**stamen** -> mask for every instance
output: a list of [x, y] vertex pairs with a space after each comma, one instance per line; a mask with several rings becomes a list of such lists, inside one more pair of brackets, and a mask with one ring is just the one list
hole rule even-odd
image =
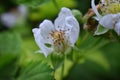
[[55, 51], [59, 52], [63, 52], [67, 49], [69, 45], [68, 46], [68, 41], [65, 35], [65, 31], [63, 30], [59, 30], [61, 31], [54, 30], [56, 31], [52, 31], [50, 34], [52, 38], [53, 44], [53, 48], [54, 46]]
[[120, 0], [101, 0], [100, 4], [101, 6], [101, 8], [100, 9], [103, 15], [108, 14], [115, 14], [120, 12]]

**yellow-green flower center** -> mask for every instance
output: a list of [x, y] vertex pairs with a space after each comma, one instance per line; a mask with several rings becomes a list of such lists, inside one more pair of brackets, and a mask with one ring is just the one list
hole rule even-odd
[[[101, 3], [100, 2], [101, 7], [102, 8], [100, 8], [103, 15], [108, 14], [116, 14], [120, 12], [120, 0], [113, 0], [115, 1], [111, 0], [113, 1], [109, 0], [105, 0], [105, 4]], [[102, 5], [101, 6], [101, 4], [102, 4]]]
[[52, 38], [53, 44], [54, 45], [52, 45], [55, 51], [60, 53], [64, 53], [66, 50], [67, 48], [68, 50], [69, 44], [69, 43], [65, 35], [65, 31], [61, 31], [63, 30], [59, 31], [55, 30], [56, 31], [52, 31], [50, 34]]

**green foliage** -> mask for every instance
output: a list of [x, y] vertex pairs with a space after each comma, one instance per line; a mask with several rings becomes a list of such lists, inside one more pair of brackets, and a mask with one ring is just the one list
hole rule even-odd
[[60, 54], [53, 54], [55, 53], [51, 54], [51, 61], [53, 66], [55, 70], [60, 67], [63, 63], [63, 58], [62, 54], [58, 55]]
[[[116, 70], [120, 68], [119, 59], [120, 61], [120, 52], [119, 47], [120, 49], [120, 43], [118, 42], [112, 42], [107, 45], [101, 48], [101, 50], [106, 57], [106, 60], [107, 58], [110, 64], [112, 69], [112, 73], [114, 74], [115, 72], [119, 72], [120, 71]], [[117, 75], [115, 75], [115, 76], [116, 76]]]
[[41, 6], [41, 5], [46, 3], [50, 1], [51, 0], [15, 0], [18, 2], [16, 3], [23, 4], [24, 4], [30, 7], [36, 7]]
[[93, 51], [91, 50], [87, 52], [84, 56], [85, 58], [96, 63], [97, 64], [107, 70], [110, 70], [110, 65], [104, 54], [101, 54], [103, 53], [97, 50], [98, 51]]
[[18, 65], [17, 67], [17, 62], [18, 54], [20, 53], [21, 49], [21, 38], [18, 34], [11, 32], [1, 32], [0, 37], [0, 80], [15, 80], [15, 77], [17, 69]]
[[1, 33], [0, 34], [0, 54], [5, 54], [10, 53], [15, 54], [20, 53], [21, 47], [21, 38], [17, 33], [9, 32], [3, 32]]
[[[92, 36], [91, 34], [86, 32], [85, 34], [84, 32], [80, 34], [82, 35], [79, 37], [79, 41], [77, 42], [77, 46], [82, 52], [90, 50], [100, 50], [98, 49], [109, 43], [109, 40], [105, 38], [96, 36]], [[86, 47], [86, 45], [87, 45], [87, 46]]]
[[[47, 57], [43, 56], [45, 55], [41, 53], [39, 55], [38, 50], [41, 50], [40, 49], [35, 42], [32, 32], [33, 27], [37, 27], [44, 19], [52, 19], [53, 23], [58, 13], [62, 7], [67, 7], [71, 9], [73, 14], [77, 19], [80, 23], [80, 34], [78, 40], [75, 45], [75, 46], [70, 49], [65, 55], [64, 65], [64, 73], [63, 75], [65, 79], [61, 79], [63, 80], [119, 80], [120, 68], [120, 63], [119, 65], [120, 57], [120, 50], [119, 52], [120, 44], [120, 36], [117, 35], [115, 31], [110, 30], [109, 33], [107, 29], [100, 25], [96, 26], [98, 22], [91, 21], [86, 24], [90, 30], [93, 29], [89, 32], [95, 32], [94, 34], [88, 33], [87, 31], [83, 30], [83, 26], [85, 22], [91, 20], [93, 16], [88, 16], [93, 12], [90, 10], [90, 0], [11, 0], [7, 1], [3, 0], [0, 4], [0, 13], [4, 13], [8, 12], [12, 13], [16, 12], [17, 8], [20, 4], [24, 4], [26, 6], [30, 7], [28, 13], [29, 14], [25, 17], [30, 17], [25, 20], [25, 23], [23, 19], [24, 24], [17, 24], [13, 27], [9, 28], [4, 27], [1, 20], [0, 29], [0, 80], [55, 80], [53, 79], [60, 80], [61, 78], [62, 66], [63, 62], [63, 58], [64, 56], [61, 54], [51, 54]], [[48, 47], [50, 47], [53, 45], [48, 44], [44, 44]], [[100, 1], [96, 0], [96, 3]], [[108, 37], [112, 41], [108, 40]], [[9, 31], [15, 31], [13, 32], [8, 32]], [[88, 15], [84, 15], [87, 13], [88, 13]], [[95, 30], [97, 27], [96, 31]], [[20, 35], [22, 36], [21, 38]]]
[[101, 53], [99, 49], [108, 44], [109, 43], [110, 43], [107, 39], [100, 37], [95, 37], [90, 35], [92, 34], [85, 33], [84, 36], [79, 36], [81, 37], [77, 40], [80, 42], [77, 42], [76, 47], [74, 47], [70, 54], [68, 56], [69, 59], [75, 62], [80, 64], [84, 62], [84, 64], [86, 60], [89, 60], [94, 62], [102, 67], [107, 70], [111, 69], [110, 68], [110, 67], [109, 63], [104, 55], [104, 54]]
[[5, 54], [5, 55], [0, 56], [0, 80], [15, 80], [16, 70], [17, 72], [16, 58], [15, 56], [9, 54]]
[[105, 34], [107, 32], [108, 32], [109, 29], [102, 27], [104, 26], [99, 25], [98, 24], [97, 29], [94, 34], [94, 35], [98, 35]]
[[78, 22], [79, 20], [81, 24], [82, 23], [82, 19], [83, 15], [79, 10], [75, 9], [72, 10], [73, 15], [77, 18]]
[[15, 56], [11, 54], [5, 54], [1, 56], [0, 57], [0, 69], [5, 68], [3, 67], [10, 63], [14, 60], [16, 56]]
[[36, 20], [35, 21], [37, 20], [38, 21], [43, 21], [45, 19], [54, 19], [62, 7], [67, 7], [72, 8], [76, 6], [76, 2], [73, 0], [61, 0], [63, 1], [59, 0], [53, 0], [48, 3], [46, 3], [46, 4], [31, 10], [30, 15], [31, 16], [29, 16], [32, 21]]
[[[20, 57], [20, 63], [23, 67], [24, 66], [28, 63], [32, 61], [36, 62], [37, 61], [42, 61], [40, 60], [45, 61], [43, 59], [45, 58], [43, 54], [37, 53], [35, 52], [39, 50], [39, 48], [35, 42], [33, 37], [26, 37], [28, 38], [24, 38], [24, 42], [22, 44], [22, 49]], [[47, 61], [46, 60], [46, 62], [47, 62]]]
[[39, 62], [32, 62], [30, 63], [26, 66], [23, 68], [22, 69], [20, 73], [20, 76], [16, 79], [19, 80], [54, 80], [52, 73], [53, 75], [53, 69], [49, 68], [51, 67], [47, 65], [47, 64]]

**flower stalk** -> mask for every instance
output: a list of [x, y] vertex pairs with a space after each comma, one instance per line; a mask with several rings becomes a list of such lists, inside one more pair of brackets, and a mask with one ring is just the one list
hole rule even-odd
[[63, 54], [63, 62], [61, 70], [61, 80], [63, 80], [64, 76], [64, 70], [65, 64], [64, 66], [65, 62], [65, 54]]

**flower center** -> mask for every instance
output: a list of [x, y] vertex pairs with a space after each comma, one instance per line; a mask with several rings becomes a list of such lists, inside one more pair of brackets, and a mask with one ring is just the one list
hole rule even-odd
[[103, 0], [105, 1], [100, 3], [101, 7], [102, 8], [100, 8], [103, 15], [107, 14], [111, 14], [109, 13], [114, 14], [115, 14], [120, 12], [120, 0]]
[[69, 44], [68, 40], [65, 35], [65, 31], [61, 30], [60, 31], [54, 30], [56, 31], [52, 31], [50, 34], [52, 38], [53, 43], [53, 47], [56, 52], [64, 53], [69, 46]]

